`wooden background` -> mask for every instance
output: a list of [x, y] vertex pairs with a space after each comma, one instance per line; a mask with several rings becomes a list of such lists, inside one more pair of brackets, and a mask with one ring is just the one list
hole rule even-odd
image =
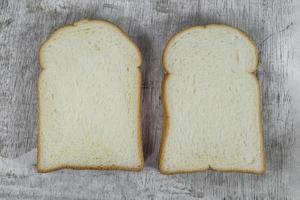
[[[166, 199], [220, 199], [224, 200], [239, 199], [300, 199], [296, 192], [291, 192], [291, 188], [300, 187], [299, 181], [295, 180], [295, 157], [300, 155], [300, 148], [295, 146], [296, 128], [300, 130], [300, 116], [296, 113], [299, 106], [292, 97], [295, 92], [292, 88], [297, 88], [295, 73], [300, 71], [292, 62], [294, 57], [293, 40], [294, 21], [293, 23], [294, 4], [293, 0], [208, 0], [204, 1], [157, 0], [149, 1], [127, 0], [108, 0], [104, 1], [88, 0], [63, 0], [59, 1], [45, 0], [0, 0], [0, 199]], [[106, 19], [122, 27], [133, 39], [143, 52], [144, 62], [142, 67], [143, 79], [142, 105], [144, 110], [142, 115], [144, 150], [146, 166], [143, 172], [85, 171], [62, 170], [46, 174], [37, 174], [35, 168], [37, 117], [37, 95], [36, 86], [39, 69], [37, 58], [38, 48], [50, 33], [59, 27], [84, 18], [93, 19]], [[157, 160], [162, 127], [162, 119], [163, 111], [160, 99], [160, 89], [163, 73], [161, 62], [162, 50], [168, 38], [176, 32], [193, 25], [201, 25], [209, 23], [226, 23], [247, 32], [256, 42], [260, 51], [260, 67], [258, 74], [261, 90], [267, 164], [267, 171], [264, 176], [236, 173], [219, 173], [211, 171], [203, 173], [162, 176], [157, 170]]]

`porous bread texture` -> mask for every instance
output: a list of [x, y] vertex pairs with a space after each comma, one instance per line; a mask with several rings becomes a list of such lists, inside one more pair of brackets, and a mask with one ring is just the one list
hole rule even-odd
[[204, 27], [200, 26], [190, 28], [177, 34], [168, 42], [163, 55], [163, 65], [167, 73], [163, 85], [163, 101], [165, 113], [164, 120], [164, 129], [160, 152], [159, 170], [164, 174], [168, 174], [203, 171], [209, 169], [220, 171], [231, 171], [255, 173], [259, 174], [265, 172], [265, 163], [261, 114], [260, 108], [259, 85], [254, 73], [257, 69], [258, 61], [257, 49], [254, 43], [241, 31], [225, 25], [209, 25]]
[[47, 172], [63, 168], [84, 169], [100, 169], [141, 170], [143, 166], [142, 142], [141, 137], [141, 101], [140, 97], [141, 75], [139, 67], [142, 61], [141, 54], [137, 47], [121, 29], [109, 22], [98, 20], [84, 20], [71, 25], [61, 28], [54, 32], [40, 48], [39, 55], [41, 70], [38, 82], [39, 116], [37, 166], [38, 172]]

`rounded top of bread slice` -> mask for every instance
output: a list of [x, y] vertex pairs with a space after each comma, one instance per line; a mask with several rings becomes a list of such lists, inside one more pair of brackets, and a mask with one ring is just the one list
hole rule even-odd
[[[197, 26], [189, 28], [174, 35], [168, 42], [163, 54], [163, 64], [165, 69], [168, 73], [172, 73], [174, 71], [182, 71], [188, 69], [180, 69], [182, 65], [189, 66], [196, 59], [198, 60], [200, 56], [208, 67], [212, 66], [215, 68], [220, 68], [228, 70], [240, 70], [248, 72], [254, 72], [257, 70], [258, 62], [258, 51], [255, 44], [248, 35], [241, 31], [230, 26], [218, 24], [211, 24], [206, 26]], [[214, 49], [214, 51], [208, 51], [208, 49]], [[185, 48], [185, 52], [181, 50]], [[193, 70], [192, 68], [187, 70]]]
[[[73, 42], [74, 44], [74, 39], [80, 39], [83, 35], [87, 40], [78, 42], [78, 52], [82, 46], [80, 46], [81, 42], [84, 46], [85, 41], [89, 44], [92, 50], [96, 50], [103, 55], [107, 54], [109, 60], [111, 54], [118, 53], [118, 60], [114, 60], [121, 63], [123, 62], [127, 62], [129, 56], [135, 64], [138, 68], [142, 62], [142, 54], [137, 46], [129, 37], [123, 30], [114, 24], [108, 21], [102, 20], [81, 20], [71, 25], [67, 25], [55, 31], [42, 45], [40, 49], [39, 59], [41, 64], [41, 68], [44, 69], [45, 67], [43, 64], [47, 57], [45, 53], [51, 54], [59, 49], [59, 45], [63, 45], [64, 43]], [[92, 40], [95, 42], [90, 42], [90, 39], [95, 37], [96, 36], [98, 37]], [[100, 45], [95, 45], [96, 42]]]

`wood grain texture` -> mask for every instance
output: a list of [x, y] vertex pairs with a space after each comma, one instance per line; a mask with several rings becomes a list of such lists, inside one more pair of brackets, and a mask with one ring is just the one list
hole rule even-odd
[[[91, 0], [64, 0], [60, 1], [42, 0], [0, 0], [0, 195], [0, 199], [170, 199], [293, 199], [297, 199], [289, 190], [291, 172], [294, 168], [294, 159], [296, 155], [294, 145], [296, 137], [295, 130], [296, 115], [292, 105], [293, 101], [289, 87], [294, 70], [292, 66], [293, 50], [293, 1], [253, 0], [211, 0], [201, 1], [157, 0], [149, 1], [127, 0], [107, 0], [103, 1]], [[143, 52], [144, 62], [142, 67], [143, 81], [142, 102], [143, 112], [142, 116], [144, 149], [146, 167], [143, 172], [83, 171], [62, 170], [47, 174], [38, 174], [35, 170], [37, 114], [37, 92], [36, 83], [39, 70], [37, 58], [39, 46], [51, 32], [60, 27], [83, 18], [94, 19], [104, 19], [114, 22], [128, 32]], [[162, 126], [163, 109], [160, 99], [161, 92], [160, 88], [164, 73], [161, 64], [162, 51], [168, 39], [177, 32], [192, 25], [202, 25], [210, 23], [224, 23], [238, 28], [248, 33], [256, 42], [260, 51], [260, 67], [258, 73], [261, 91], [267, 165], [267, 172], [262, 176], [246, 174], [209, 172], [168, 176], [160, 175], [157, 169], [157, 162]]]

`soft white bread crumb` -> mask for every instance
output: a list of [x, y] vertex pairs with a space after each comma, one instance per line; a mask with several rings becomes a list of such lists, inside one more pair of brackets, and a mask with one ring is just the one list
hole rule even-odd
[[164, 67], [168, 74], [164, 83], [163, 95], [165, 110], [165, 125], [161, 150], [160, 171], [167, 174], [183, 172], [200, 171], [208, 169], [213, 169], [221, 171], [238, 171], [262, 173], [265, 169], [263, 142], [258, 81], [253, 73], [257, 68], [257, 48], [246, 35], [236, 29], [222, 25], [210, 25], [206, 27], [193, 27], [182, 32], [173, 37], [167, 45], [163, 57]]
[[140, 94], [141, 76], [138, 68], [141, 64], [141, 56], [140, 52], [133, 42], [117, 27], [109, 22], [101, 21], [80, 21], [71, 26], [64, 27], [56, 31], [42, 46], [40, 50], [40, 62], [42, 70], [38, 81], [39, 108], [38, 170], [44, 172], [65, 167], [83, 169], [115, 169], [138, 170], [143, 167], [140, 121]]

